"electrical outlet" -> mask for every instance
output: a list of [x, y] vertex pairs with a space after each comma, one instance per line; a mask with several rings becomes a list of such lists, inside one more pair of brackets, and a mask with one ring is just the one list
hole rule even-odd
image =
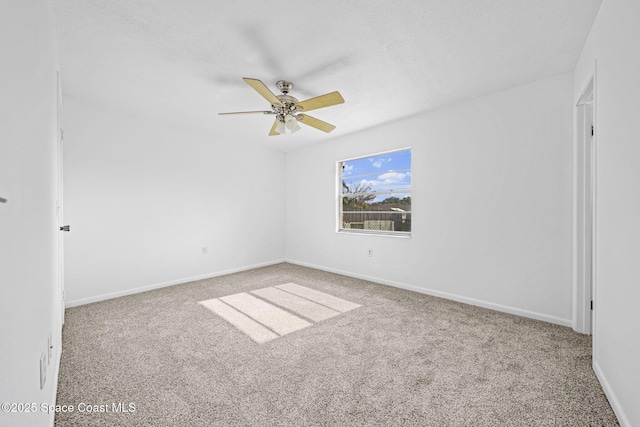
[[208, 253], [208, 248], [205, 246], [201, 248], [202, 254], [203, 255], [207, 255]]
[[373, 249], [371, 248], [369, 248], [367, 254], [368, 252], [368, 256], [370, 257], [373, 257]]
[[47, 367], [46, 354], [42, 352], [40, 359], [40, 389], [42, 390], [46, 381], [46, 375]]

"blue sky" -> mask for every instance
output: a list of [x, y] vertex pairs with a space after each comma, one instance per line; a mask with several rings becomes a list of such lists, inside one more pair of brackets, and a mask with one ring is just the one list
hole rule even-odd
[[[411, 175], [410, 171], [411, 163], [411, 149], [407, 150], [392, 152], [343, 162], [343, 172], [342, 176], [347, 185], [352, 187], [356, 182], [360, 182], [364, 185], [370, 185], [373, 191], [384, 191], [410, 189], [411, 183]], [[382, 200], [391, 195], [380, 195], [374, 201]], [[397, 194], [397, 197], [405, 197], [411, 194]]]

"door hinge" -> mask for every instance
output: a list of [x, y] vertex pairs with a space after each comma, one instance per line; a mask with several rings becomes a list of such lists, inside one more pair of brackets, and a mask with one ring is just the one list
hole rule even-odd
[[590, 304], [590, 309], [593, 310], [593, 301], [591, 301]]
[[594, 136], [594, 125], [592, 125], [591, 128], [591, 136]]

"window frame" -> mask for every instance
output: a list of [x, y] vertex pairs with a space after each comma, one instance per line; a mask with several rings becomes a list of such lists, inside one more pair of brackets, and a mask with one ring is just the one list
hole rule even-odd
[[[373, 158], [387, 154], [405, 151], [410, 151], [411, 159], [408, 169], [396, 170], [382, 170], [379, 172], [368, 174], [361, 174], [356, 176], [379, 175], [390, 172], [401, 172], [408, 171], [411, 175], [413, 163], [413, 151], [412, 147], [404, 147], [349, 158], [340, 160], [336, 162], [336, 199], [337, 203], [336, 226], [336, 232], [342, 234], [351, 234], [393, 237], [408, 238], [412, 237], [412, 226], [410, 231], [399, 231], [366, 229], [359, 229], [345, 228], [343, 222], [343, 200], [344, 196], [343, 187], [343, 165], [348, 162], [362, 159]], [[412, 197], [413, 178], [411, 180], [408, 191], [404, 189], [397, 191], [390, 190], [388, 191], [374, 191], [362, 193], [375, 195], [384, 194], [408, 194]], [[405, 214], [412, 215], [412, 210], [408, 210]]]

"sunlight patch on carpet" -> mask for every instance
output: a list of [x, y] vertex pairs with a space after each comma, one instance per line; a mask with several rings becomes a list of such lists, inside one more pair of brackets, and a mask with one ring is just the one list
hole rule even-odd
[[340, 312], [312, 301], [276, 288], [271, 287], [250, 292], [265, 300], [274, 303], [291, 311], [315, 322], [319, 322], [340, 314]]
[[302, 329], [312, 324], [284, 310], [247, 293], [241, 293], [221, 298], [219, 299], [239, 311], [249, 316], [258, 322], [277, 333], [280, 336]]
[[287, 283], [287, 284], [275, 286], [277, 288], [295, 295], [299, 296], [326, 306], [342, 313], [343, 312], [349, 311], [360, 306], [360, 305], [351, 302], [322, 292], [292, 283]]
[[250, 337], [257, 343], [262, 343], [267, 342], [279, 337], [280, 336], [254, 320], [217, 299], [213, 299], [200, 302], [200, 304], [207, 308]]
[[287, 334], [303, 329], [317, 323], [354, 309], [361, 305], [334, 296], [329, 294], [292, 283], [291, 283], [256, 290], [198, 302], [199, 303], [244, 333], [255, 342], [260, 344], [268, 342]]

